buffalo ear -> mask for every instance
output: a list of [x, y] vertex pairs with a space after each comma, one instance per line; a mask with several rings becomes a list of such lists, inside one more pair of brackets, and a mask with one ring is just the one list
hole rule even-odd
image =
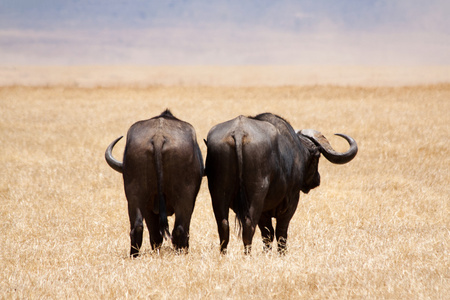
[[204, 142], [207, 147], [207, 140], [205, 139], [203, 139]]
[[320, 153], [320, 148], [316, 146], [314, 146], [310, 148], [308, 147], [309, 152], [311, 156], [316, 157], [320, 157], [321, 151]]
[[297, 133], [297, 134], [300, 139], [302, 143], [308, 150], [311, 155], [315, 155], [316, 152], [319, 152], [320, 155], [320, 148], [313, 143], [310, 139], [300, 133]]

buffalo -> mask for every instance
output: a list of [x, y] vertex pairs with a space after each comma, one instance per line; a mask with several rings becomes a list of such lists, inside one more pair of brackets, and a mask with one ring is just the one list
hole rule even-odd
[[[287, 233], [290, 221], [298, 205], [300, 191], [307, 193], [320, 184], [318, 164], [321, 153], [326, 159], [335, 164], [346, 164], [354, 158], [358, 149], [354, 139], [344, 134], [336, 134], [347, 140], [350, 146], [349, 150], [343, 153], [336, 152], [327, 140], [320, 132], [313, 130], [302, 130], [297, 133], [287, 121], [276, 115], [269, 113], [264, 113], [253, 117], [241, 116], [215, 126], [209, 131], [206, 142], [207, 150], [205, 169], [214, 212], [219, 232], [221, 253], [225, 254], [229, 240], [229, 225], [228, 216], [230, 208], [235, 212], [244, 245], [245, 253], [250, 253], [253, 236], [257, 225], [261, 232], [265, 251], [270, 250], [275, 236], [278, 251], [283, 254], [286, 250]], [[276, 218], [276, 232], [272, 225], [272, 218]]]
[[[166, 110], [160, 115], [150, 119], [137, 122], [130, 127], [127, 134], [126, 144], [123, 157], [123, 162], [116, 160], [112, 155], [113, 146], [123, 137], [116, 138], [106, 149], [105, 158], [110, 167], [123, 174], [124, 187], [127, 200], [130, 225], [131, 248], [130, 253], [132, 257], [137, 256], [142, 245], [143, 229], [143, 221], [144, 219], [150, 234], [150, 243], [153, 250], [160, 248], [164, 239], [171, 239], [172, 243], [177, 251], [187, 251], [189, 247], [189, 228], [195, 202], [201, 183], [204, 172], [203, 158], [196, 139], [196, 134], [192, 125], [174, 117], [170, 111]], [[167, 217], [175, 213], [175, 221], [173, 231], [170, 235]]]

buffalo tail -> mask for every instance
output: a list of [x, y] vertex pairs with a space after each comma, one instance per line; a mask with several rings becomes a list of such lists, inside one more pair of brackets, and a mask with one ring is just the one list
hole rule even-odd
[[239, 190], [237, 196], [234, 200], [233, 206], [236, 214], [236, 218], [238, 222], [239, 234], [245, 221], [245, 218], [248, 213], [248, 206], [246, 192], [243, 177], [243, 139], [245, 134], [240, 130], [233, 133], [232, 136], [235, 142], [235, 149], [237, 157], [238, 169], [239, 186]]
[[163, 179], [162, 156], [162, 149], [165, 141], [164, 137], [160, 139], [157, 139], [153, 142], [155, 161], [157, 176], [157, 194], [159, 205], [159, 223], [160, 233], [166, 240], [170, 238], [170, 235], [167, 214], [166, 203], [165, 198], [163, 192]]

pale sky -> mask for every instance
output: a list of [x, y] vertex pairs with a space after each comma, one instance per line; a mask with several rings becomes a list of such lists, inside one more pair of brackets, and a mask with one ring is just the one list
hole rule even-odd
[[450, 65], [450, 1], [446, 0], [343, 0], [339, 1], [289, 0], [274, 1], [264, 0], [241, 1], [233, 0], [224, 1], [196, 0], [173, 1], [165, 0], [124, 0], [120, 1], [102, 0], [0, 0], [0, 65], [108, 65], [112, 64], [163, 65], [375, 65]]

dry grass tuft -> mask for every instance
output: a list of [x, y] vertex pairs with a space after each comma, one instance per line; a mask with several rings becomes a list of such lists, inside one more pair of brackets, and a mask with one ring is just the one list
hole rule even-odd
[[[448, 148], [450, 133], [450, 84], [404, 87], [270, 86], [253, 87], [199, 86], [171, 86], [82, 88], [62, 86], [36, 87], [13, 86], [0, 88], [0, 104], [2, 115], [0, 122], [1, 161], [0, 185], [2, 242], [0, 248], [0, 298], [114, 298], [209, 299], [366, 298], [447, 298], [450, 293], [449, 181], [450, 155]], [[133, 122], [157, 115], [167, 106], [176, 116], [193, 124], [204, 155], [207, 150], [201, 141], [213, 125], [241, 114], [248, 115], [270, 111], [285, 117], [296, 128], [314, 128], [322, 131], [340, 151], [347, 145], [332, 133], [341, 132], [353, 136], [359, 144], [359, 153], [354, 161], [344, 166], [332, 165], [322, 158], [320, 165], [322, 185], [307, 195], [301, 195], [299, 208], [290, 225], [287, 255], [280, 257], [275, 252], [263, 255], [259, 231], [255, 234], [253, 255], [244, 257], [242, 242], [232, 233], [227, 257], [219, 256], [219, 241], [205, 178], [198, 197], [191, 227], [191, 247], [189, 255], [176, 255], [166, 243], [160, 253], [152, 253], [146, 234], [142, 257], [129, 259], [129, 225], [121, 176], [108, 167], [103, 158], [105, 148], [117, 136], [124, 135]], [[116, 150], [124, 148], [121, 140]]]

